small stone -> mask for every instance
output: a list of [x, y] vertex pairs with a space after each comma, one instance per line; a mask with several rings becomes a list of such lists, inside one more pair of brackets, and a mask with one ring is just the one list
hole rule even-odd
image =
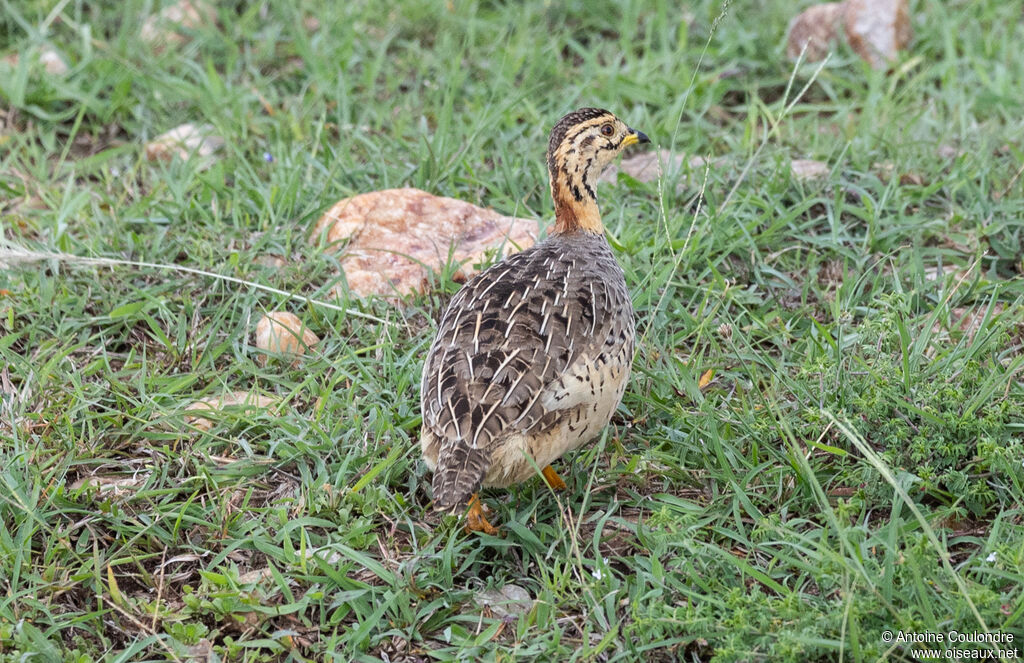
[[489, 608], [494, 616], [500, 618], [514, 618], [529, 611], [533, 605], [533, 601], [528, 591], [517, 585], [509, 584], [497, 589], [484, 590], [477, 593], [475, 599], [478, 606]]
[[[872, 163], [872, 169], [882, 181], [887, 183], [893, 177], [896, 171], [895, 165], [890, 161]], [[917, 186], [923, 186], [925, 182], [924, 178], [921, 174], [911, 171], [899, 172], [898, 179], [900, 184], [906, 186], [910, 185]]]
[[842, 2], [825, 3], [813, 6], [796, 16], [790, 23], [787, 35], [786, 55], [795, 60], [803, 53], [807, 61], [819, 61], [825, 58], [839, 40], [845, 40], [855, 52], [877, 69], [886, 68], [909, 43], [912, 37], [909, 13], [909, 0], [846, 0]]
[[[279, 311], [266, 314], [258, 322], [255, 333], [255, 346], [262, 351], [284, 355], [300, 356], [320, 340], [317, 335], [307, 328], [297, 316], [289, 312]], [[266, 363], [267, 356], [262, 354], [259, 359], [261, 363]]]
[[273, 573], [268, 566], [264, 568], [251, 570], [238, 575], [238, 584], [249, 584], [257, 582], [273, 577]]
[[376, 296], [396, 297], [427, 290], [429, 273], [438, 271], [451, 260], [462, 265], [455, 280], [467, 280], [479, 270], [474, 266], [491, 253], [500, 258], [533, 245], [539, 234], [538, 221], [506, 216], [461, 200], [436, 196], [411, 187], [365, 193], [343, 199], [331, 207], [317, 223], [311, 236], [311, 243], [325, 242], [327, 250], [338, 251], [350, 293], [361, 297]]
[[[63, 76], [69, 72], [69, 67], [57, 51], [51, 47], [46, 47], [39, 53], [38, 60], [48, 74], [56, 76]], [[16, 53], [12, 53], [4, 57], [2, 60], [13, 68], [18, 66], [20, 59], [20, 54]]]
[[726, 159], [716, 158], [709, 160], [702, 156], [689, 156], [663, 149], [661, 150], [644, 152], [622, 160], [619, 165], [611, 164], [603, 172], [598, 181], [613, 184], [617, 184], [619, 173], [624, 173], [639, 182], [647, 183], [666, 177], [675, 182], [675, 191], [681, 192], [694, 185], [700, 185], [704, 180], [705, 170], [709, 167], [713, 169], [725, 167]]
[[666, 149], [659, 150], [644, 152], [628, 158], [624, 158], [619, 165], [611, 164], [606, 168], [598, 179], [599, 182], [616, 183], [620, 172], [624, 173], [640, 182], [651, 182], [666, 174], [676, 173], [682, 170], [684, 162], [691, 170], [703, 169], [708, 161], [702, 156], [688, 157], [684, 154], [673, 153]]
[[831, 171], [830, 167], [825, 163], [817, 160], [801, 159], [795, 159], [791, 161], [791, 172], [794, 179], [802, 181], [808, 181], [827, 178]]
[[199, 0], [181, 0], [166, 7], [158, 14], [149, 17], [144, 23], [140, 31], [140, 38], [160, 50], [167, 46], [180, 46], [189, 40], [187, 33], [198, 28], [205, 23], [213, 23], [216, 19], [216, 12], [213, 6]]
[[209, 158], [224, 145], [224, 139], [216, 135], [211, 125], [199, 125], [187, 123], [168, 131], [146, 144], [145, 149], [146, 158], [150, 161], [170, 161], [176, 156], [186, 161], [192, 157]]
[[877, 69], [883, 69], [892, 61], [896, 59], [898, 52], [908, 45], [912, 36], [909, 14], [908, 0], [846, 0], [845, 29], [847, 39], [855, 52]]
[[279, 269], [287, 264], [286, 260], [280, 256], [270, 254], [258, 256], [254, 261], [256, 265], [271, 269]]
[[[247, 411], [265, 410], [278, 403], [278, 399], [245, 391], [233, 391], [222, 395], [204, 398], [194, 402], [185, 408], [185, 412], [198, 412], [205, 411], [209, 412], [220, 411], [229, 407], [241, 408]], [[185, 423], [203, 431], [208, 431], [214, 426], [212, 421], [197, 414], [185, 415]]]
[[795, 17], [789, 24], [787, 36], [786, 56], [796, 61], [803, 52], [805, 61], [815, 62], [824, 59], [837, 40], [843, 25], [846, 6], [846, 2], [831, 2], [810, 7]]
[[69, 70], [68, 66], [60, 55], [53, 48], [48, 48], [41, 52], [39, 56], [39, 60], [42, 64], [46, 72], [52, 75], [59, 76], [66, 74]]

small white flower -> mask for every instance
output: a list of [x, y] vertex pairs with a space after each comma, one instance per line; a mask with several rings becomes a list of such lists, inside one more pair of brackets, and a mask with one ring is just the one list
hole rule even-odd
[[996, 552], [992, 552], [986, 557], [986, 561], [990, 563], [994, 563], [997, 559], [997, 554]]

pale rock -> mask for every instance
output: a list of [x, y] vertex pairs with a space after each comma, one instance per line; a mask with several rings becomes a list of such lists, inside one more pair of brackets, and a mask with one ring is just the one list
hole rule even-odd
[[47, 73], [57, 76], [61, 76], [69, 72], [69, 68], [61, 56], [53, 48], [49, 48], [42, 51], [39, 56], [39, 60]]
[[885, 68], [892, 61], [896, 59], [898, 52], [908, 45], [912, 36], [909, 14], [909, 0], [846, 0], [845, 24], [846, 38], [855, 52], [877, 69]]
[[213, 23], [216, 19], [216, 13], [213, 6], [201, 0], [180, 0], [164, 8], [157, 14], [149, 17], [144, 23], [140, 31], [140, 38], [155, 47], [159, 50], [166, 46], [180, 46], [188, 40], [187, 32], [198, 28], [204, 23]]
[[271, 254], [258, 256], [254, 261], [256, 265], [270, 269], [278, 269], [285, 266], [287, 262], [283, 257]]
[[478, 592], [475, 598], [477, 605], [483, 608], [488, 608], [496, 618], [514, 618], [529, 611], [532, 607], [533, 601], [526, 589], [514, 584], [509, 584], [497, 589], [491, 589]]
[[788, 27], [786, 53], [788, 57], [795, 60], [804, 52], [804, 59], [811, 62], [820, 61], [829, 53], [843, 28], [846, 5], [845, 1], [813, 5], [792, 19]]
[[825, 163], [817, 160], [801, 159], [793, 159], [790, 165], [793, 178], [800, 181], [810, 181], [822, 179], [826, 179], [829, 175], [831, 171], [830, 167]]
[[[250, 411], [265, 410], [270, 408], [278, 403], [278, 399], [241, 390], [229, 392], [223, 395], [204, 398], [194, 402], [185, 408], [185, 412], [217, 412], [229, 407]], [[185, 423], [203, 431], [209, 431], [213, 426], [213, 421], [197, 414], [186, 414]]]
[[[67, 64], [58, 52], [51, 47], [47, 47], [39, 52], [38, 61], [47, 73], [54, 76], [63, 76], [69, 72], [69, 68]], [[4, 57], [2, 60], [13, 68], [17, 67], [20, 61], [20, 54], [16, 53], [12, 53]]]
[[796, 16], [790, 23], [787, 34], [786, 55], [792, 59], [797, 59], [803, 51], [806, 61], [820, 61], [832, 50], [834, 43], [843, 38], [854, 51], [875, 68], [880, 69], [887, 67], [909, 43], [912, 37], [909, 12], [909, 0], [846, 0], [842, 2], [825, 3], [813, 6]]
[[703, 182], [705, 169], [709, 167], [713, 169], [723, 167], [726, 162], [722, 157], [709, 160], [702, 156], [689, 156], [662, 149], [642, 153], [623, 159], [619, 165], [611, 164], [603, 172], [598, 181], [613, 184], [617, 183], [619, 173], [625, 173], [637, 181], [646, 183], [665, 177], [673, 178], [676, 192], [680, 192], [694, 184]]
[[[316, 334], [307, 328], [297, 316], [289, 312], [283, 311], [269, 312], [261, 318], [257, 324], [255, 334], [255, 345], [260, 351], [278, 354], [299, 356], [303, 354], [320, 340]], [[261, 363], [266, 363], [267, 356], [263, 354], [260, 358]]]
[[224, 139], [216, 135], [211, 125], [199, 125], [191, 123], [186, 123], [168, 131], [146, 144], [145, 149], [146, 158], [150, 161], [170, 161], [176, 156], [186, 161], [193, 156], [203, 159], [208, 159], [224, 145]]
[[534, 220], [511, 217], [455, 199], [437, 196], [410, 187], [365, 193], [341, 200], [330, 208], [317, 223], [311, 236], [312, 243], [324, 241], [328, 249], [338, 251], [350, 292], [361, 297], [377, 295], [395, 297], [425, 290], [430, 272], [439, 270], [451, 260], [462, 265], [456, 277], [467, 280], [479, 270], [473, 265], [480, 262], [492, 251], [500, 251], [501, 257], [532, 246], [539, 235], [539, 224]]

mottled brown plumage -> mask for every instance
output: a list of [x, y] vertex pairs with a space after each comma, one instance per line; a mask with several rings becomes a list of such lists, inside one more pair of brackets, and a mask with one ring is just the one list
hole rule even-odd
[[473, 278], [454, 296], [441, 320], [424, 367], [421, 389], [422, 418], [421, 449], [432, 471], [435, 508], [448, 511], [470, 508], [469, 528], [494, 532], [484, 518], [476, 493], [481, 486], [504, 487], [530, 478], [541, 468], [553, 487], [561, 481], [548, 465], [566, 452], [595, 437], [608, 422], [622, 397], [632, 363], [635, 332], [630, 299], [622, 273], [604, 235], [594, 189], [599, 173], [625, 146], [648, 140], [605, 110], [585, 108], [566, 115], [551, 131], [547, 160], [556, 215], [555, 229], [545, 241], [500, 262]]

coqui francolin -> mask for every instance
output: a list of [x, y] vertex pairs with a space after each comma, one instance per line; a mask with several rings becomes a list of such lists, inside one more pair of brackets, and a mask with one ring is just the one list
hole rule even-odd
[[421, 389], [422, 423], [421, 450], [433, 475], [432, 486], [435, 509], [448, 512], [467, 511], [467, 528], [496, 535], [497, 531], [487, 520], [477, 492], [483, 487], [504, 487], [527, 480], [539, 469], [552, 488], [563, 489], [566, 485], [549, 464], [571, 450], [592, 439], [608, 424], [624, 393], [634, 353], [635, 331], [632, 305], [623, 274], [605, 236], [594, 190], [603, 169], [627, 146], [650, 141], [604, 109], [582, 108], [563, 117], [551, 131], [547, 159], [556, 222], [547, 239], [505, 259], [474, 277], [452, 298], [440, 322], [423, 370]]

